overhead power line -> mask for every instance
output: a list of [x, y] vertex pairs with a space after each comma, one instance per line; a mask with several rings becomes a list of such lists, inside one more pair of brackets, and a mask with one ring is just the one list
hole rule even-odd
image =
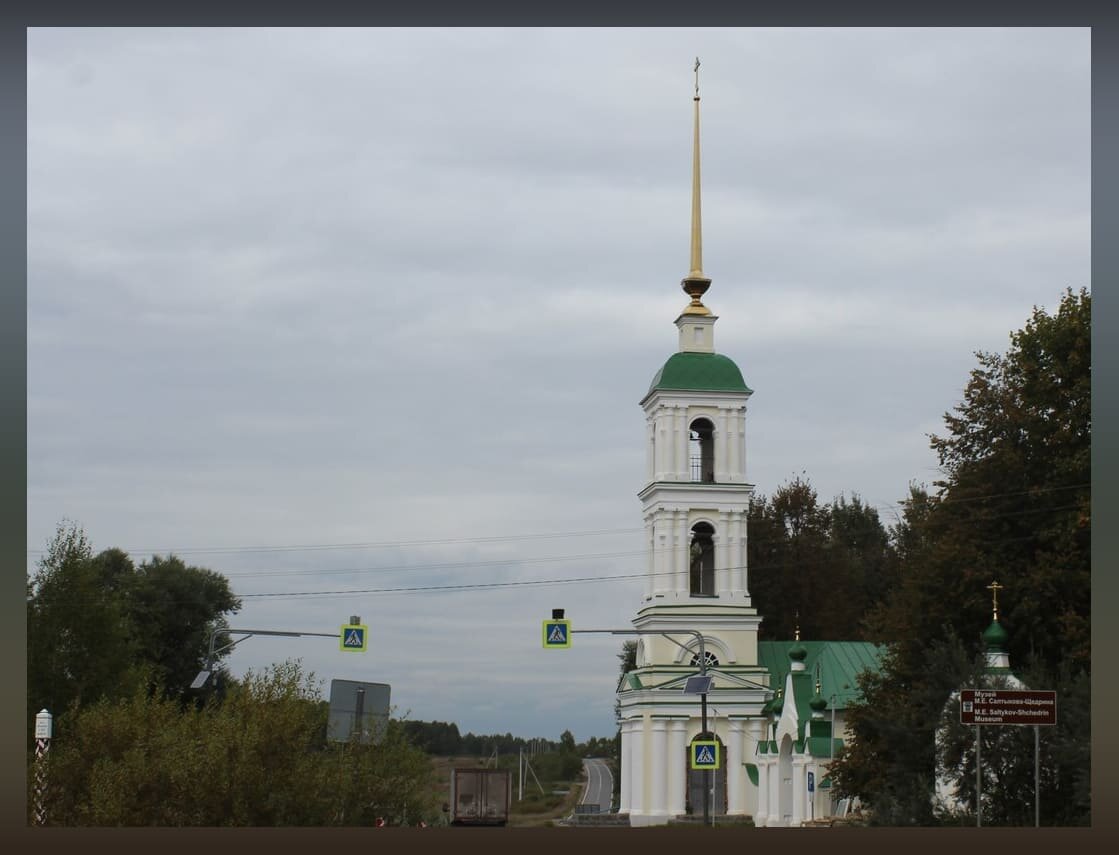
[[[643, 528], [614, 529], [486, 536], [463, 538], [446, 538], [336, 543], [215, 547], [211, 546], [168, 548], [129, 548], [122, 550], [130, 554], [170, 554], [181, 555], [267, 553], [361, 549], [399, 548], [457, 544], [490, 544], [538, 540], [640, 533]], [[956, 498], [950, 497], [940, 498], [932, 493], [929, 497], [930, 503], [950, 504], [982, 501], [1017, 496], [1030, 496], [1060, 491], [1090, 488], [1091, 482], [1021, 490], [999, 493]], [[863, 504], [866, 508], [877, 511], [901, 511], [911, 504], [907, 499], [894, 504]], [[27, 555], [42, 555], [47, 551], [43, 549], [27, 549]], [[831, 502], [824, 502], [820, 506], [827, 507]]]
[[[596, 536], [640, 532], [640, 527], [619, 529], [596, 530], [459, 538], [417, 539], [413, 540], [266, 546], [194, 547], [176, 548], [131, 548], [123, 550], [129, 553], [150, 554], [167, 554], [172, 553], [177, 555], [198, 554], [268, 553], [304, 551], [393, 548], [457, 544], [479, 544]], [[27, 554], [41, 554], [47, 551], [42, 549], [29, 549]]]

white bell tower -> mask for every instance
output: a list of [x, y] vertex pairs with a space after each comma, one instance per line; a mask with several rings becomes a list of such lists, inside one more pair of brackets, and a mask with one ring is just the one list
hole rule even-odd
[[747, 566], [747, 510], [754, 489], [746, 477], [745, 418], [750, 391], [734, 361], [714, 350], [714, 326], [717, 319], [701, 300], [712, 282], [702, 272], [698, 67], [696, 71], [690, 271], [681, 286], [691, 299], [676, 320], [679, 348], [658, 371], [641, 403], [646, 416], [647, 480], [640, 493], [648, 553], [644, 599], [632, 623], [638, 631], [636, 669], [624, 676], [618, 691], [622, 737], [620, 812], [629, 814], [631, 825], [663, 824], [678, 815], [702, 813], [696, 775], [688, 770], [687, 745], [701, 734], [699, 697], [681, 693], [685, 678], [696, 673], [699, 653], [694, 631], [703, 634], [708, 671], [715, 679], [708, 697], [708, 736], [721, 743], [722, 761], [709, 797], [712, 814], [752, 814], [757, 797], [744, 768], [764, 730], [761, 709], [767, 700], [768, 672], [758, 664], [757, 633], [761, 620], [750, 601]]

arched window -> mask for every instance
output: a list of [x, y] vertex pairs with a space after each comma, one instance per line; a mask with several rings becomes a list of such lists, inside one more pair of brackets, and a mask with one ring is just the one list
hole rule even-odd
[[690, 595], [695, 596], [715, 596], [715, 554], [713, 538], [714, 530], [709, 523], [701, 522], [693, 526], [690, 550]]
[[689, 434], [689, 441], [691, 472], [692, 482], [715, 483], [714, 460], [714, 426], [707, 418], [698, 418], [691, 424]]
[[[716, 667], [720, 664], [716, 655], [708, 650], [704, 650], [704, 668], [712, 668]], [[700, 661], [699, 653], [697, 652], [692, 655], [690, 662], [691, 666], [699, 667]]]

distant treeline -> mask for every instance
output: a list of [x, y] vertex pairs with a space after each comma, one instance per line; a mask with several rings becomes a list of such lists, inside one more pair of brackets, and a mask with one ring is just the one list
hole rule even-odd
[[445, 756], [489, 756], [495, 753], [502, 755], [523, 753], [530, 754], [567, 753], [582, 756], [611, 756], [614, 751], [615, 738], [601, 738], [593, 737], [585, 743], [577, 744], [569, 730], [564, 732], [558, 741], [545, 738], [533, 738], [515, 737], [511, 733], [483, 735], [478, 735], [471, 733], [461, 734], [456, 723], [436, 721], [417, 721], [407, 720], [402, 722], [406, 738], [414, 745], [432, 755]]

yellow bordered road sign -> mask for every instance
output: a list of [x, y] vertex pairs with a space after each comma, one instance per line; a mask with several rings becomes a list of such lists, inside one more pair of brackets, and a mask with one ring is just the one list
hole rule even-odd
[[368, 639], [368, 629], [367, 625], [343, 625], [340, 629], [340, 649], [344, 651], [359, 652], [366, 652]]
[[710, 769], [715, 770], [720, 768], [719, 746], [717, 742], [712, 740], [696, 740], [691, 743], [689, 752], [690, 760], [690, 767], [694, 770]]
[[553, 619], [543, 621], [543, 648], [569, 648], [571, 644], [571, 621], [564, 619]]

